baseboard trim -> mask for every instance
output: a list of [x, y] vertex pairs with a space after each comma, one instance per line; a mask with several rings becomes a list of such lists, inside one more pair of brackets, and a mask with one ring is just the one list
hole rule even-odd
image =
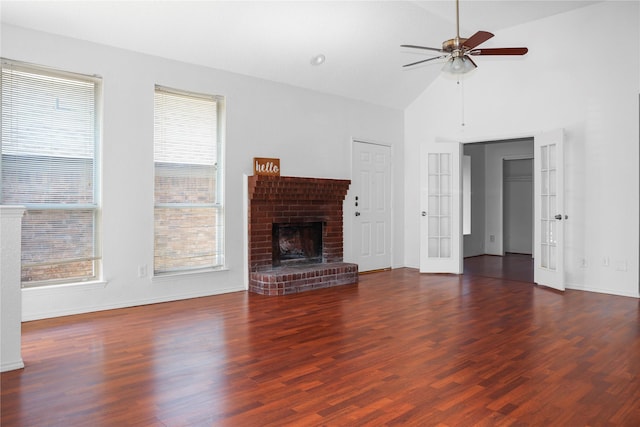
[[21, 369], [25, 367], [24, 363], [22, 359], [18, 360], [20, 361], [16, 361], [7, 363], [2, 363], [0, 366], [0, 372], [4, 372]]

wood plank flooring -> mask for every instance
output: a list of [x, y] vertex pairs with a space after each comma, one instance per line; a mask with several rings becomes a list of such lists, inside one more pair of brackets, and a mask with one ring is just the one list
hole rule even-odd
[[574, 291], [561, 293], [522, 282], [476, 276], [422, 275], [410, 268], [363, 275], [359, 284], [278, 297], [239, 293], [23, 323], [23, 353], [26, 369], [1, 374], [1, 426], [21, 426], [354, 426], [636, 426], [640, 425], [640, 312], [638, 299]]
[[498, 278], [532, 283], [534, 278], [533, 269], [534, 265], [532, 256], [527, 254], [522, 254], [506, 253], [505, 256], [484, 255], [464, 258], [464, 274], [476, 276]]

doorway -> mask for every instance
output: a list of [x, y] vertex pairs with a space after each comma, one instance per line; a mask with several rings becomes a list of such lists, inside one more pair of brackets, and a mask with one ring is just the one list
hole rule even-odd
[[[479, 227], [463, 238], [476, 239], [480, 234], [484, 243], [484, 254], [504, 256], [503, 222], [502, 161], [507, 156], [515, 155], [520, 156], [527, 155], [534, 158], [534, 283], [563, 291], [565, 288], [564, 265], [564, 224], [568, 217], [564, 211], [564, 129], [557, 129], [538, 133], [532, 138], [533, 144], [511, 145], [524, 140], [492, 141], [481, 148], [485, 152], [481, 162], [485, 180], [481, 190], [484, 194], [484, 227]], [[463, 198], [462, 174], [460, 170], [463, 152], [460, 142], [435, 140], [424, 144], [421, 148], [420, 191], [421, 214], [420, 231], [420, 271], [424, 273], [444, 273], [463, 274], [463, 265], [464, 249], [462, 228], [464, 211], [460, 202]], [[505, 147], [522, 149], [520, 153], [504, 153]]]
[[470, 156], [471, 170], [471, 203], [470, 216], [471, 228], [470, 233], [464, 236], [464, 273], [482, 276], [533, 282], [533, 222], [534, 210], [533, 187], [533, 167], [534, 147], [533, 138], [465, 143], [463, 149], [465, 156]]

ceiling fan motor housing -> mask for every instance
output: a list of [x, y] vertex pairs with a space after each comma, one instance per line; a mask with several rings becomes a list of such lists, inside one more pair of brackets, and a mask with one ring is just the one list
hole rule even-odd
[[442, 50], [452, 54], [452, 57], [459, 57], [464, 55], [464, 48], [463, 44], [466, 42], [467, 38], [463, 38], [455, 37], [457, 38], [447, 40], [443, 42], [442, 46]]

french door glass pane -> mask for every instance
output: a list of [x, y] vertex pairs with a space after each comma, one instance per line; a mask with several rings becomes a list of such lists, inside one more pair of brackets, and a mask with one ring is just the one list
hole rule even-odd
[[437, 196], [429, 196], [428, 201], [429, 199], [428, 206], [428, 211], [433, 213], [440, 212], [440, 198]]
[[437, 174], [439, 171], [439, 155], [434, 153], [435, 154], [429, 154], [428, 159], [428, 170], [430, 174]]
[[549, 144], [548, 161], [548, 168], [551, 169], [555, 169], [556, 167], [556, 146], [555, 144], [551, 144], [550, 146]]
[[439, 194], [440, 188], [440, 177], [436, 175], [430, 175], [429, 178], [429, 194]]
[[440, 241], [440, 257], [443, 258], [449, 258], [451, 255], [451, 246], [450, 239], [448, 238], [441, 238]]
[[450, 218], [448, 217], [441, 217], [440, 220], [440, 235], [444, 237], [450, 237], [451, 235]]
[[441, 177], [440, 190], [440, 194], [443, 195], [449, 195], [451, 190], [450, 176], [448, 175], [442, 175]]
[[550, 267], [549, 266], [549, 259], [548, 246], [543, 244], [541, 248], [541, 267], [546, 268]]
[[541, 168], [543, 171], [548, 169], [549, 167], [548, 154], [548, 148], [547, 146], [543, 146], [542, 148], [541, 146], [541, 160], [540, 158], [541, 164]]
[[450, 155], [447, 153], [442, 153], [444, 154], [440, 154], [440, 171], [438, 171], [442, 174], [450, 174]]
[[439, 239], [437, 238], [429, 238], [428, 241], [428, 256], [432, 258], [439, 257]]
[[449, 216], [450, 216], [451, 210], [451, 198], [448, 196], [441, 196], [440, 199], [441, 204], [440, 211], [440, 215]]
[[439, 228], [438, 217], [432, 216], [431, 215], [428, 219], [428, 228], [429, 236], [438, 236], [439, 234]]

